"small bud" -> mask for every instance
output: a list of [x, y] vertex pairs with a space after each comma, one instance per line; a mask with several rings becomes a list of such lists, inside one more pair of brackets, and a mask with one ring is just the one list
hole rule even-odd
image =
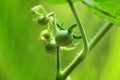
[[43, 30], [40, 34], [39, 39], [43, 41], [46, 41], [51, 39], [51, 35], [47, 29]]

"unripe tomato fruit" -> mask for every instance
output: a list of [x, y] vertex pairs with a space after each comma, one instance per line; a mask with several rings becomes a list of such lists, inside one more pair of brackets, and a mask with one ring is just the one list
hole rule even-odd
[[67, 46], [72, 43], [73, 39], [73, 37], [72, 33], [71, 33], [67, 30], [61, 30], [57, 32], [55, 38], [56, 44], [59, 46]]
[[56, 44], [54, 40], [53, 40], [46, 42], [45, 47], [45, 48], [47, 52], [48, 53], [55, 54], [57, 52], [57, 48]]
[[43, 26], [47, 25], [47, 24], [49, 21], [47, 17], [45, 16], [39, 16], [37, 20], [37, 21], [39, 25]]
[[43, 30], [40, 34], [40, 38], [39, 36], [40, 40], [45, 41], [50, 40], [51, 36], [48, 30], [47, 29]]

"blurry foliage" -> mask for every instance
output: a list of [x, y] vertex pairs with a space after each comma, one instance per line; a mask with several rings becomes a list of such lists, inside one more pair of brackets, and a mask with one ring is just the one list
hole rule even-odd
[[109, 16], [107, 16], [96, 11], [94, 11], [99, 17], [103, 17], [107, 19], [111, 22], [115, 24], [116, 25], [120, 26], [120, 0], [104, 0], [106, 1], [102, 0], [94, 0], [95, 5], [100, 9], [104, 11], [105, 11], [111, 15], [111, 17]]
[[[38, 38], [40, 31], [44, 29], [44, 27], [38, 26], [37, 23], [33, 22], [32, 19], [32, 15], [30, 12], [30, 8], [38, 4], [43, 4], [46, 9], [50, 12], [52, 11], [56, 13], [61, 23], [64, 23], [65, 27], [69, 25], [75, 21], [73, 16], [67, 4], [59, 5], [51, 5], [43, 1], [37, 0], [18, 0], [12, 1], [4, 0], [0, 0], [0, 80], [54, 80], [56, 72], [56, 57], [52, 55], [46, 53], [44, 46], [42, 42], [38, 41]], [[120, 80], [119, 74], [120, 70], [120, 66], [119, 62], [120, 58], [119, 59], [120, 47], [120, 39], [119, 34], [120, 36], [120, 31], [119, 27], [115, 28], [113, 27], [111, 31], [104, 37], [92, 51], [89, 55], [86, 60], [79, 65], [71, 75], [72, 79], [73, 80]], [[77, 4], [76, 2], [76, 7], [79, 13], [85, 27], [89, 41], [95, 33], [100, 29], [105, 22], [105, 20], [100, 20], [95, 16], [92, 13], [88, 12], [87, 8], [85, 6], [78, 2]], [[80, 49], [80, 45], [76, 50], [70, 51], [69, 52], [61, 51], [62, 53], [62, 66], [63, 68], [73, 59], [76, 54]]]

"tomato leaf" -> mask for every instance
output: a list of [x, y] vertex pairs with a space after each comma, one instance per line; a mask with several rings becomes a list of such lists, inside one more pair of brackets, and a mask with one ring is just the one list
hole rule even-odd
[[94, 0], [94, 5], [99, 9], [103, 11], [104, 12], [101, 12], [95, 9], [92, 9], [93, 12], [98, 16], [102, 18], [105, 18], [112, 23], [116, 24], [116, 25], [120, 26], [120, 0]]

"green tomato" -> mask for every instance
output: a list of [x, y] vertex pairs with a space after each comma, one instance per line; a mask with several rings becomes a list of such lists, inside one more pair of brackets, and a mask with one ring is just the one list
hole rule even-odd
[[38, 24], [42, 26], [43, 26], [47, 25], [49, 21], [47, 17], [45, 15], [43, 16], [39, 16], [37, 20]]
[[51, 35], [47, 29], [43, 30], [40, 34], [40, 38], [39, 36], [40, 40], [45, 41], [50, 40], [51, 39]]
[[57, 52], [57, 48], [56, 44], [54, 40], [53, 40], [46, 42], [45, 47], [45, 48], [47, 52], [48, 53], [55, 54]]
[[71, 33], [67, 30], [61, 30], [57, 32], [55, 38], [56, 44], [60, 46], [67, 46], [71, 44], [73, 40], [73, 36], [72, 33]]

